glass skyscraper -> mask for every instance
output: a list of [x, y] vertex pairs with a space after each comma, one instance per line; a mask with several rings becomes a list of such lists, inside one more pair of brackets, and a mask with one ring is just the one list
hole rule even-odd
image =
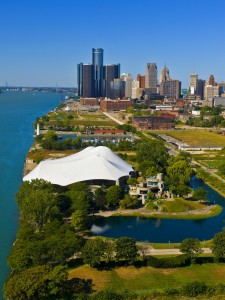
[[77, 65], [77, 78], [78, 92], [78, 96], [85, 97], [110, 97], [110, 83], [114, 81], [114, 79], [120, 77], [120, 64], [114, 65], [103, 66], [103, 56], [104, 50], [101, 48], [92, 48], [92, 64], [85, 64], [81, 63]]
[[103, 54], [104, 50], [101, 48], [92, 48], [92, 63], [94, 67], [94, 72], [95, 90], [95, 97], [99, 97], [102, 95], [103, 81]]

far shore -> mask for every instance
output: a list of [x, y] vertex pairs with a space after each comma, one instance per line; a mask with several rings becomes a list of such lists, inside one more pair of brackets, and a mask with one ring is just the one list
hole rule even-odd
[[152, 218], [156, 218], [185, 219], [201, 219], [210, 217], [214, 217], [222, 212], [222, 207], [216, 204], [214, 205], [206, 206], [205, 208], [187, 211], [188, 212], [173, 212], [175, 213], [170, 212], [150, 211], [147, 208], [129, 209], [123, 210], [121, 209], [105, 211], [100, 211], [96, 213], [95, 212], [95, 216], [107, 217], [114, 216], [140, 216]]

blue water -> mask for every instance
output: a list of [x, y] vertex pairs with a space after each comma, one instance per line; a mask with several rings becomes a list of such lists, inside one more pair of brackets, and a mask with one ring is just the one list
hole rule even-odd
[[[35, 93], [35, 94], [27, 92], [5, 92], [4, 94], [0, 94], [0, 138], [1, 142], [0, 147], [0, 279], [1, 291], [2, 289], [3, 283], [9, 271], [7, 264], [7, 257], [10, 251], [12, 244], [15, 239], [18, 223], [18, 215], [17, 206], [15, 200], [15, 194], [22, 181], [22, 175], [25, 157], [28, 150], [32, 144], [33, 138], [33, 129], [32, 125], [36, 118], [46, 113], [50, 110], [56, 107], [59, 103], [60, 95], [55, 93]], [[2, 293], [0, 292], [0, 299], [3, 299]]]
[[188, 220], [145, 218], [147, 217], [133, 217], [123, 216], [103, 218], [97, 219], [93, 224], [91, 230], [94, 234], [109, 237], [117, 238], [123, 236], [128, 236], [134, 238], [138, 241], [148, 241], [157, 243], [162, 242], [168, 243], [169, 242], [179, 242], [186, 238], [191, 237], [197, 238], [203, 240], [211, 239], [214, 235], [214, 234], [223, 230], [225, 217], [225, 198], [212, 189], [199, 179], [195, 177], [192, 183], [195, 189], [201, 186], [205, 188], [208, 192], [208, 198], [211, 202], [219, 204], [224, 208], [221, 214], [212, 218], [197, 220]]

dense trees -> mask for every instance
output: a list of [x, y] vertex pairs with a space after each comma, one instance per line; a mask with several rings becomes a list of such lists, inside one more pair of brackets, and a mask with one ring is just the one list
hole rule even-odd
[[168, 161], [168, 163], [166, 181], [169, 187], [170, 191], [171, 191], [176, 194], [182, 196], [187, 194], [190, 190], [189, 186], [192, 175], [194, 174], [190, 164], [190, 157], [187, 155], [182, 153], [175, 157], [171, 157]]
[[67, 271], [65, 267], [59, 266], [52, 269], [51, 267], [42, 265], [42, 266], [33, 267], [13, 276], [9, 277], [4, 287], [4, 297], [7, 299], [16, 299], [21, 300], [38, 299], [42, 300], [53, 299], [62, 299], [66, 292], [65, 287], [65, 280], [67, 276]]

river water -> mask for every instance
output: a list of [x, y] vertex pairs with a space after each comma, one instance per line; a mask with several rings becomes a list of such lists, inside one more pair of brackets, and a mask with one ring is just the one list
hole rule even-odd
[[[0, 279], [1, 291], [2, 289], [3, 283], [9, 271], [7, 264], [7, 257], [10, 251], [12, 244], [15, 239], [18, 223], [18, 215], [17, 206], [15, 200], [15, 194], [22, 181], [22, 175], [25, 157], [28, 150], [32, 144], [33, 138], [33, 129], [32, 125], [36, 118], [45, 114], [52, 109], [59, 105], [60, 95], [56, 93], [47, 93], [15, 92], [6, 92], [0, 95], [0, 180]], [[2, 293], [0, 292], [0, 299], [3, 299]]]

